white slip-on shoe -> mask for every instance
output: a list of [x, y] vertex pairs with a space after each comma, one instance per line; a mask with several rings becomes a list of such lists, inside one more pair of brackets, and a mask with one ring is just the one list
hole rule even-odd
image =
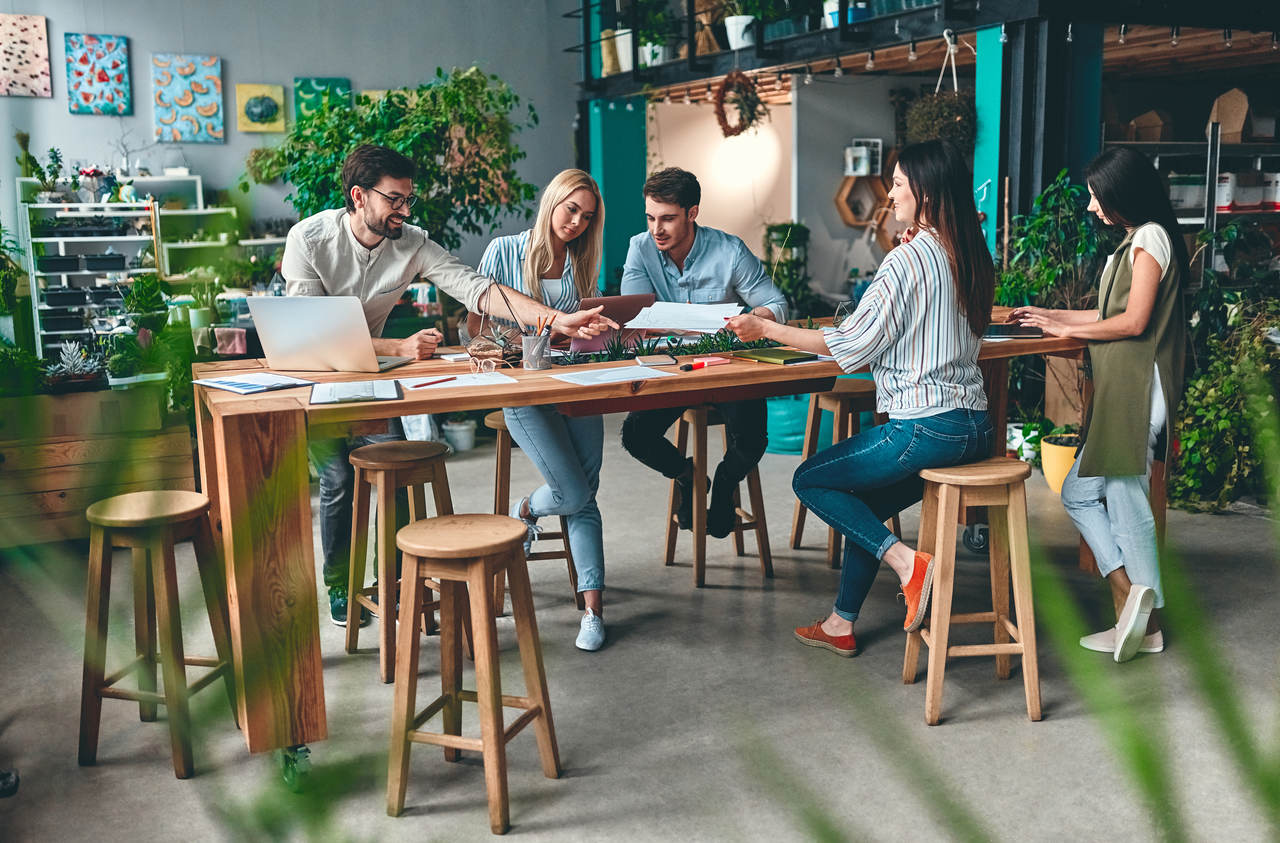
[[1114, 659], [1118, 664], [1133, 659], [1142, 644], [1155, 596], [1154, 590], [1146, 586], [1134, 584], [1131, 588], [1117, 623]]
[[579, 632], [574, 645], [581, 650], [590, 651], [597, 651], [602, 647], [605, 641], [605, 628], [601, 618], [588, 608], [581, 620]]
[[[1093, 651], [1110, 653], [1114, 654], [1115, 647], [1116, 627], [1112, 628], [1080, 638], [1079, 643], [1083, 648]], [[1146, 654], [1162, 653], [1164, 649], [1162, 630], [1157, 631], [1143, 637], [1137, 653]]]
[[1084, 636], [1079, 639], [1080, 646], [1089, 650], [1099, 652], [1114, 653], [1115, 649], [1116, 628], [1112, 627], [1099, 632]]
[[527, 531], [523, 546], [526, 558], [531, 551], [532, 542], [538, 539], [542, 529], [537, 525], [537, 519], [533, 517], [525, 517], [521, 513], [524, 508], [527, 498], [520, 498], [512, 507], [509, 513], [510, 517], [521, 521], [526, 525]]

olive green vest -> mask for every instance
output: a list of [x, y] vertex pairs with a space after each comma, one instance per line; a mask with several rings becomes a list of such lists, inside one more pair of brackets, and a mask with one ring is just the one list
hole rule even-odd
[[[1108, 341], [1090, 341], [1088, 346], [1092, 369], [1093, 394], [1082, 433], [1084, 445], [1079, 472], [1081, 477], [1141, 475], [1147, 473], [1146, 456], [1151, 411], [1150, 400], [1153, 366], [1158, 366], [1162, 390], [1168, 411], [1166, 432], [1170, 434], [1182, 391], [1184, 369], [1186, 323], [1183, 311], [1180, 268], [1173, 255], [1159, 283], [1155, 302], [1146, 329], [1137, 337]], [[1099, 319], [1107, 319], [1123, 313], [1127, 308], [1133, 269], [1130, 248], [1134, 232], [1130, 232], [1115, 252], [1109, 268], [1102, 275], [1099, 292]], [[1155, 458], [1167, 460], [1173, 435], [1166, 435], [1166, 451]]]

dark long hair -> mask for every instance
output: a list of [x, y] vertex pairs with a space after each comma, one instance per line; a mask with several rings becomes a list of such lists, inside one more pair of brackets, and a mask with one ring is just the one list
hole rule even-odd
[[948, 257], [960, 306], [972, 332], [980, 337], [990, 321], [994, 293], [995, 273], [991, 255], [981, 229], [974, 199], [970, 164], [957, 146], [946, 140], [932, 140], [904, 147], [897, 161], [907, 178], [911, 191], [917, 202], [914, 224], [919, 229], [925, 221], [936, 233]]
[[1168, 233], [1183, 281], [1189, 278], [1189, 258], [1185, 242], [1181, 234], [1164, 182], [1150, 160], [1140, 152], [1124, 147], [1114, 147], [1104, 151], [1088, 165], [1085, 172], [1086, 180], [1104, 214], [1111, 223], [1126, 228], [1134, 228], [1151, 222], [1159, 225]]

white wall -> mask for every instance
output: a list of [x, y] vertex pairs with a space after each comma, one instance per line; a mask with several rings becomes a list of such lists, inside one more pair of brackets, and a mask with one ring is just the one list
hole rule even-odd
[[[250, 149], [280, 140], [281, 134], [242, 134], [235, 129], [234, 84], [247, 82], [279, 84], [286, 88], [285, 112], [291, 117], [293, 76], [349, 77], [354, 91], [415, 85], [434, 76], [436, 67], [477, 65], [507, 81], [526, 102], [534, 103], [542, 122], [535, 128], [516, 137], [529, 156], [518, 167], [523, 178], [539, 186], [573, 162], [572, 124], [577, 93], [577, 57], [562, 50], [579, 39], [578, 21], [563, 18], [564, 0], [438, 0], [342, 2], [331, 0], [0, 0], [0, 11], [47, 15], [53, 86], [53, 98], [0, 97], [0, 220], [14, 229], [15, 129], [31, 133], [33, 151], [42, 158], [50, 145], [61, 148], [67, 160], [107, 162], [111, 141], [124, 129], [143, 144], [153, 135], [149, 58], [153, 52], [182, 52], [215, 55], [222, 59], [227, 136], [226, 144], [160, 145], [141, 154], [155, 173], [171, 150], [181, 149], [193, 173], [203, 175], [206, 188], [233, 189]], [[134, 115], [121, 118], [69, 114], [67, 106], [63, 34], [69, 31], [129, 36]], [[288, 189], [278, 185], [251, 189], [255, 217], [295, 216], [282, 200]], [[477, 261], [489, 237], [470, 239], [459, 252], [463, 260]], [[523, 222], [505, 220], [501, 234], [522, 229]]]
[[[765, 224], [791, 220], [793, 108], [786, 105], [770, 106], [771, 119], [759, 128], [728, 139], [722, 136], [712, 105], [659, 104], [649, 107], [655, 111], [648, 123], [648, 172], [666, 166], [678, 166], [697, 175], [703, 192], [698, 222], [740, 236], [755, 255], [761, 256]], [[642, 198], [622, 198], [642, 211]], [[620, 199], [606, 197], [616, 208]]]
[[886, 151], [894, 144], [894, 117], [888, 94], [891, 89], [904, 87], [917, 88], [921, 83], [920, 78], [848, 74], [842, 78], [817, 77], [811, 85], [803, 85], [798, 78], [792, 92], [795, 124], [793, 216], [810, 228], [809, 272], [819, 286], [834, 293], [842, 293], [851, 264], [856, 262], [863, 271], [873, 270], [882, 254], [877, 248], [872, 255], [863, 250], [851, 253], [849, 248], [864, 232], [846, 226], [837, 213], [834, 199], [843, 177], [843, 150], [854, 137], [882, 139]]

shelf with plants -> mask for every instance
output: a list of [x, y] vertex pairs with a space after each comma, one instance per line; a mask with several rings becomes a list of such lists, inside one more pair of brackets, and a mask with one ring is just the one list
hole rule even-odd
[[[54, 160], [51, 153], [50, 164], [32, 160], [37, 176], [17, 178], [18, 238], [23, 249], [30, 286], [38, 355], [48, 355], [54, 343], [70, 333], [64, 330], [52, 330], [43, 324], [45, 320], [65, 320], [77, 313], [85, 316], [84, 334], [92, 334], [88, 318], [112, 307], [90, 301], [59, 306], [46, 303], [45, 290], [129, 286], [136, 277], [157, 272], [150, 219], [157, 218], [163, 268], [168, 272], [170, 246], [196, 251], [194, 247], [224, 247], [233, 244], [237, 210], [232, 207], [205, 207], [201, 176], [142, 176], [120, 182], [129, 186], [124, 198], [145, 197], [143, 201], [105, 201], [106, 191], [96, 197], [80, 178], [62, 177], [60, 168], [50, 169]], [[192, 238], [211, 238], [210, 242], [189, 242]]]

